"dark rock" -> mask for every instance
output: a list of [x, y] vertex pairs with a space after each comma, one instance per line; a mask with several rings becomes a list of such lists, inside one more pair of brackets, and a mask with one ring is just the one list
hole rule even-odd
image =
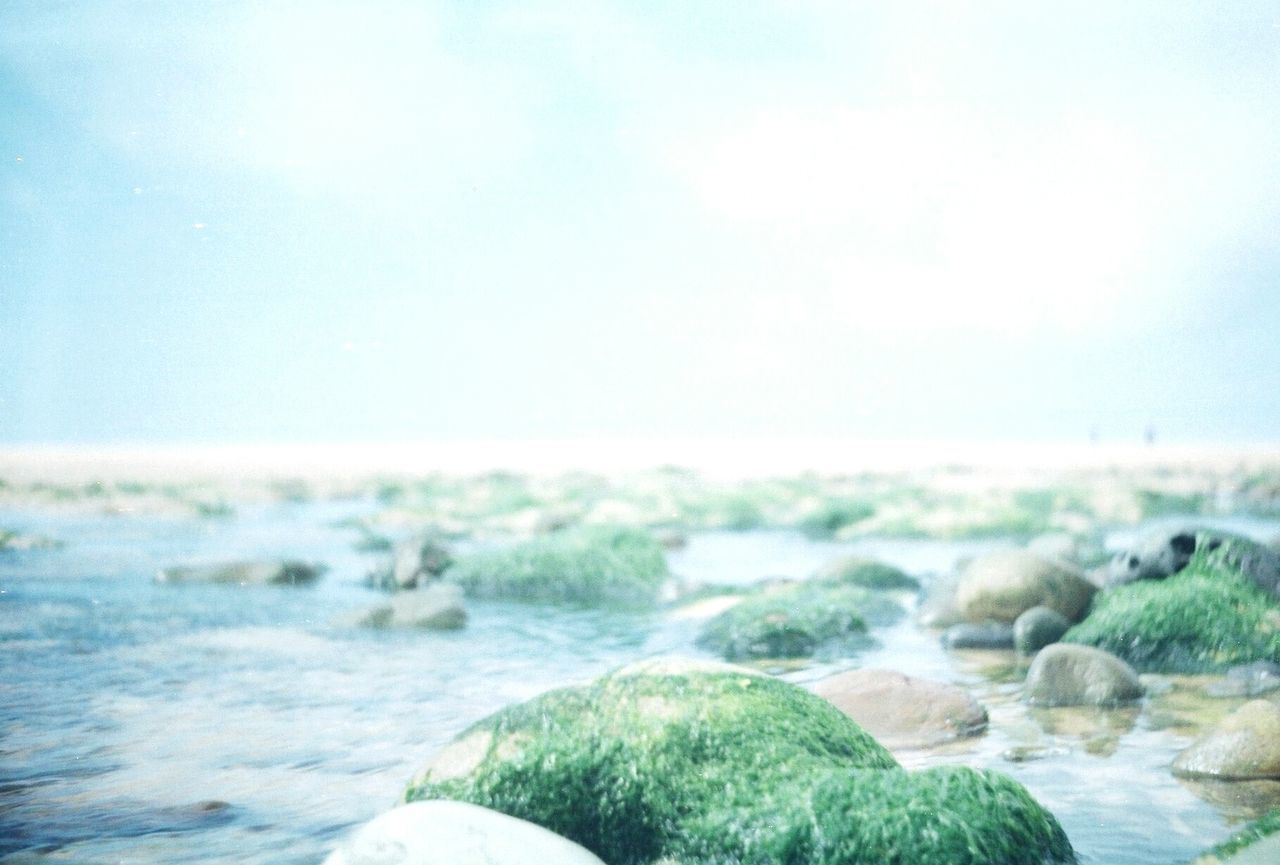
[[1015, 649], [1021, 654], [1031, 655], [1048, 645], [1058, 642], [1071, 626], [1070, 622], [1057, 611], [1044, 607], [1034, 607], [1020, 615], [1013, 625], [1013, 641]]
[[178, 566], [162, 569], [156, 576], [156, 582], [170, 584], [189, 584], [194, 583], [252, 585], [305, 585], [315, 582], [326, 570], [325, 566], [294, 560], [280, 561], [247, 561], [201, 565]]
[[943, 633], [942, 642], [945, 647], [951, 649], [976, 649], [1005, 650], [1014, 648], [1014, 629], [1012, 624], [1001, 622], [988, 622], [982, 624], [962, 623], [951, 626]]

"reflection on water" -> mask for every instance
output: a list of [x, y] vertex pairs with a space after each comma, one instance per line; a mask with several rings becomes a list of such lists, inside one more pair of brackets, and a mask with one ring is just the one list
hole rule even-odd
[[[666, 653], [702, 654], [693, 646], [699, 622], [665, 615], [564, 611], [499, 604], [473, 604], [467, 629], [450, 633], [363, 631], [337, 624], [348, 614], [380, 599], [360, 582], [376, 559], [351, 549], [352, 533], [332, 526], [365, 506], [312, 503], [265, 508], [222, 522], [151, 518], [47, 518], [35, 527], [69, 542], [64, 549], [0, 558], [0, 853], [6, 862], [174, 862], [317, 863], [342, 832], [392, 805], [409, 776], [438, 748], [476, 719], [550, 688], [583, 681], [637, 658]], [[1169, 863], [1183, 860], [1229, 833], [1229, 824], [1277, 800], [1276, 785], [1222, 786], [1176, 781], [1167, 766], [1202, 722], [1203, 689], [1181, 683], [1133, 710], [1026, 709], [1018, 700], [1023, 667], [1008, 653], [943, 653], [935, 636], [906, 620], [877, 632], [879, 644], [858, 658], [795, 670], [785, 676], [801, 684], [848, 665], [875, 666], [962, 684], [988, 708], [992, 725], [985, 736], [899, 757], [910, 768], [950, 762], [997, 768], [1015, 777], [1058, 816], [1086, 863]], [[853, 552], [876, 556], [921, 575], [947, 572], [956, 559], [1000, 545], [1000, 541], [815, 543], [789, 533], [699, 535], [669, 559], [675, 572], [700, 583], [745, 583], [769, 576], [805, 577], [832, 555]], [[155, 585], [155, 569], [178, 561], [292, 556], [326, 562], [331, 570], [318, 585], [298, 589]], [[1211, 715], [1236, 705], [1212, 700]]]

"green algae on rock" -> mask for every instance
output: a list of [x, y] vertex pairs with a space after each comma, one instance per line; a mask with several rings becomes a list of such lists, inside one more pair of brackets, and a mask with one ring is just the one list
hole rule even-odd
[[798, 658], [849, 651], [867, 646], [871, 642], [866, 635], [868, 624], [886, 624], [903, 614], [903, 609], [891, 597], [854, 585], [833, 585], [816, 581], [769, 586], [757, 590], [707, 623], [698, 639], [698, 644], [731, 661], [752, 658]]
[[866, 588], [886, 590], [917, 590], [921, 587], [919, 581], [898, 568], [879, 561], [858, 556], [846, 556], [829, 561], [814, 574], [814, 580], [829, 584], [843, 584], [861, 586]]
[[891, 862], [1006, 865], [1074, 862], [1074, 854], [1059, 824], [1019, 784], [1000, 774], [952, 766], [909, 774], [865, 731], [828, 702], [796, 686], [745, 669], [707, 662], [634, 665], [585, 686], [555, 691], [500, 712], [467, 730], [408, 785], [404, 800], [443, 798], [470, 802], [536, 823], [584, 846], [613, 865], [648, 865], [655, 862], [850, 865]]
[[1280, 603], [1232, 567], [1230, 548], [1198, 551], [1181, 571], [1161, 581], [1139, 581], [1111, 588], [1096, 595], [1088, 617], [1065, 634], [1063, 641], [1095, 646], [1117, 655], [1141, 672], [1188, 673], [1221, 671], [1235, 665], [1258, 661], [1280, 662]]
[[[1193, 865], [1231, 865], [1238, 860], [1243, 865], [1245, 852], [1256, 850], [1260, 842], [1273, 843], [1280, 837], [1280, 808], [1271, 811], [1249, 824], [1226, 840], [1195, 860]], [[1267, 860], [1259, 858], [1252, 861], [1259, 863]]]
[[562, 603], [585, 606], [643, 607], [656, 605], [660, 588], [669, 575], [662, 546], [645, 531], [621, 527], [597, 526], [566, 530], [504, 548], [476, 552], [459, 558], [443, 575], [444, 580], [461, 586], [469, 596], [517, 601]]

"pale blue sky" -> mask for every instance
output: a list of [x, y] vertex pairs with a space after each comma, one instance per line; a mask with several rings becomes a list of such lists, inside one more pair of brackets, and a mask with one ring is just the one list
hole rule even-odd
[[631, 435], [792, 435], [1083, 440], [1095, 425], [1106, 440], [1136, 440], [1150, 421], [1167, 441], [1280, 441], [1280, 2], [1187, 3], [503, 2], [10, 2], [0, 6], [0, 442], [206, 442]]

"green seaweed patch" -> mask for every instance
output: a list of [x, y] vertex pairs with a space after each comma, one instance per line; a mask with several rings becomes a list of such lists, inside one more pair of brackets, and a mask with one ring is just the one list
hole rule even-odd
[[832, 705], [797, 686], [723, 666], [714, 670], [629, 674], [624, 670], [584, 687], [557, 691], [502, 711], [464, 732], [451, 748], [471, 753], [470, 766], [429, 769], [407, 786], [404, 801], [444, 798], [473, 802], [538, 824], [578, 842], [614, 865], [675, 861], [687, 865], [722, 863], [845, 865], [897, 862], [973, 865], [1074, 862], [1070, 844], [1058, 823], [1015, 782], [1002, 775], [955, 766], [908, 774], [872, 737]]
[[503, 548], [479, 551], [461, 558], [442, 575], [445, 580], [460, 585], [470, 597], [530, 602], [561, 603], [582, 606], [648, 607], [657, 604], [659, 591], [669, 574], [661, 545], [644, 530], [606, 526], [578, 527]]
[[797, 526], [804, 534], [813, 539], [824, 539], [833, 537], [842, 529], [871, 518], [876, 512], [875, 506], [865, 500], [854, 498], [834, 498], [824, 501], [818, 509], [800, 519]]
[[1280, 832], [1280, 807], [1269, 812], [1237, 832], [1225, 841], [1211, 849], [1208, 853], [1197, 859], [1194, 865], [1210, 865], [1224, 860], [1249, 847], [1261, 839]]
[[914, 591], [920, 588], [920, 582], [897, 567], [875, 560], [856, 557], [838, 559], [828, 563], [815, 574], [814, 579], [826, 585], [851, 585], [880, 590], [907, 590]]
[[834, 656], [862, 649], [872, 644], [867, 632], [869, 624], [888, 624], [903, 615], [903, 608], [890, 597], [855, 585], [835, 585], [811, 582], [766, 587], [747, 596], [744, 600], [707, 622], [698, 639], [698, 645], [715, 652], [727, 660], [804, 658], [817, 655]]
[[1088, 618], [1067, 632], [1063, 641], [1095, 646], [1119, 656], [1141, 672], [1184, 673], [1218, 672], [1234, 665], [1260, 661], [1280, 662], [1280, 604], [1227, 564], [1226, 558], [1216, 552], [1199, 551], [1182, 571], [1164, 580], [1133, 582], [1096, 594]]

